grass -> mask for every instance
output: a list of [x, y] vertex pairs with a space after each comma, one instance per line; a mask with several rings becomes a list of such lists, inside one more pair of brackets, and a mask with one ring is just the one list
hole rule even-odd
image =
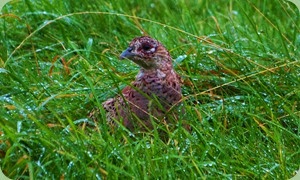
[[[215, 2], [207, 1], [169, 1], [155, 2], [146, 0], [129, 2], [81, 1], [37, 1], [25, 0], [11, 2], [5, 6], [0, 17], [1, 34], [0, 57], [0, 167], [7, 176], [13, 179], [129, 179], [288, 179], [295, 175], [299, 168], [300, 150], [300, 122], [299, 59], [300, 55], [299, 12], [293, 4], [278, 0], [249, 1], [221, 0]], [[130, 61], [118, 61], [118, 56], [132, 38], [143, 34], [148, 34], [162, 42], [170, 51], [174, 60], [175, 70], [184, 78], [183, 93], [186, 112], [179, 119], [187, 122], [193, 129], [190, 134], [179, 124], [175, 130], [168, 132], [169, 138], [167, 142], [160, 139], [156, 132], [141, 134], [132, 134], [122, 127], [112, 132], [105, 122], [105, 115], [96, 123], [86, 117], [93, 107], [101, 107], [101, 102], [116, 94], [133, 80], [138, 71], [137, 67]]]

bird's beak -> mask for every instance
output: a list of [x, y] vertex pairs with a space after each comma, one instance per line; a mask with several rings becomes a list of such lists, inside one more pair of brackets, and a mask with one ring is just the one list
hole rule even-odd
[[132, 47], [128, 47], [126, 50], [121, 53], [120, 58], [122, 60], [126, 58], [130, 59], [136, 54], [132, 53], [133, 48]]

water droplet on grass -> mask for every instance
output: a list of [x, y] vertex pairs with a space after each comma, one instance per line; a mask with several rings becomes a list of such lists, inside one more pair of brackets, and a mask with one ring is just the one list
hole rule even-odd
[[67, 169], [71, 169], [74, 165], [73, 161], [71, 161], [67, 167]]
[[232, 13], [232, 14], [237, 15], [239, 14], [238, 11], [233, 10]]
[[181, 55], [179, 56], [175, 59], [176, 64], [177, 63], [181, 63], [187, 56], [188, 55]]
[[151, 148], [151, 144], [148, 142], [146, 142], [146, 148], [149, 149]]
[[22, 121], [18, 121], [17, 124], [17, 132], [20, 133], [22, 125]]

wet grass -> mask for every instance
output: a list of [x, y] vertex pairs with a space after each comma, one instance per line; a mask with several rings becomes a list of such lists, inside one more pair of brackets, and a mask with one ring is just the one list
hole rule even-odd
[[[221, 0], [213, 3], [209, 1], [172, 1], [154, 2], [145, 0], [136, 2], [74, 1], [35, 1], [26, 0], [12, 2], [5, 6], [0, 17], [1, 34], [0, 57], [0, 159], [1, 168], [8, 177], [15, 179], [39, 179], [43, 178], [56, 179], [115, 179], [119, 178], [144, 179], [287, 179], [293, 176], [299, 168], [300, 150], [300, 134], [299, 49], [300, 42], [299, 25], [299, 12], [294, 5], [279, 0], [249, 1]], [[119, 61], [118, 56], [132, 38], [143, 34], [148, 34], [162, 42], [170, 51], [174, 59], [174, 66], [184, 80], [183, 92], [185, 97], [183, 101], [186, 111], [180, 118], [191, 126], [193, 130], [190, 134], [179, 124], [175, 130], [168, 132], [168, 141], [162, 140], [156, 132], [133, 135], [123, 128], [111, 131], [105, 122], [105, 115], [97, 122], [87, 119], [87, 115], [92, 108], [116, 94], [133, 79], [138, 71], [137, 66], [128, 61]]]

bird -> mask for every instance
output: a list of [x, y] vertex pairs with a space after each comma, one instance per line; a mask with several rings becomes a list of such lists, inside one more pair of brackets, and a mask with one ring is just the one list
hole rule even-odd
[[153, 129], [153, 120], [157, 123], [169, 123], [167, 117], [170, 110], [175, 106], [179, 104], [182, 99], [181, 83], [182, 84], [181, 78], [175, 71], [172, 64], [172, 59], [168, 50], [159, 41], [148, 36], [140, 36], [142, 37], [137, 37], [132, 40], [126, 50], [123, 51], [120, 56], [120, 60], [130, 60], [140, 67], [139, 71], [134, 81], [132, 82], [122, 90], [120, 94], [115, 97], [107, 99], [102, 105], [106, 113], [106, 119], [109, 124], [115, 124], [116, 120], [122, 124], [131, 131], [138, 129], [140, 130], [144, 129]]

